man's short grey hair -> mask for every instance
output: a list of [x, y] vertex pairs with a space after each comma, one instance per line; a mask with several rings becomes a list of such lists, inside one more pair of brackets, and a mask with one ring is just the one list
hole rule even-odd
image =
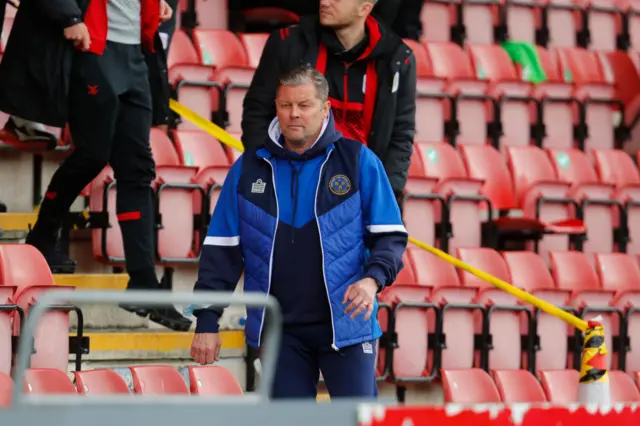
[[328, 100], [329, 92], [329, 88], [328, 83], [324, 75], [315, 69], [309, 66], [301, 66], [288, 71], [281, 76], [278, 81], [276, 92], [283, 86], [297, 86], [312, 83], [315, 87], [317, 96], [322, 102], [326, 102]]

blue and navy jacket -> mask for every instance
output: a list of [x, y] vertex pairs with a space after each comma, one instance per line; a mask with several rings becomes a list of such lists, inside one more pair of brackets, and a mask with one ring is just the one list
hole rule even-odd
[[[311, 324], [325, 321], [331, 328], [332, 348], [336, 349], [380, 338], [381, 331], [376, 319], [377, 305], [371, 318], [365, 321], [362, 314], [352, 320], [344, 311], [343, 299], [348, 286], [365, 277], [373, 277], [381, 288], [391, 285], [403, 266], [402, 258], [408, 239], [397, 203], [381, 162], [369, 149], [359, 142], [344, 138], [335, 128], [333, 118], [330, 114], [316, 143], [302, 155], [285, 150], [277, 119], [272, 122], [265, 146], [247, 151], [232, 166], [221, 191], [202, 250], [198, 276], [194, 290], [233, 291], [244, 269], [244, 291], [268, 293], [276, 297], [282, 308], [285, 325]], [[185, 312], [197, 315], [197, 332], [217, 332], [221, 309], [190, 305]], [[248, 309], [245, 333], [248, 345], [260, 347], [265, 316], [264, 309]]]

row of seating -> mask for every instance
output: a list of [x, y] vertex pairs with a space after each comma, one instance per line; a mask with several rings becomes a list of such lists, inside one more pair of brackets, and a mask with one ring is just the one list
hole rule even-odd
[[[440, 369], [458, 369], [476, 367], [484, 369], [526, 369], [532, 372], [579, 367], [582, 345], [581, 336], [559, 319], [537, 311], [470, 274], [456, 269], [451, 265], [416, 247], [410, 247], [405, 256], [405, 267], [394, 285], [384, 290], [380, 297], [382, 304], [378, 317], [385, 334], [381, 340], [378, 376], [401, 385], [410, 382], [436, 380]], [[600, 315], [606, 330], [606, 343], [610, 352], [606, 359], [609, 367], [630, 372], [640, 370], [637, 345], [640, 340], [640, 269], [637, 258], [618, 253], [596, 255], [591, 259], [583, 253], [574, 251], [550, 253], [551, 269], [547, 267], [543, 259], [531, 251], [509, 251], [500, 253], [488, 248], [459, 248], [455, 255], [464, 262], [582, 317], [590, 318]]]
[[[232, 396], [243, 395], [243, 391], [238, 381], [229, 370], [220, 366], [187, 366], [189, 386], [178, 370], [170, 366], [158, 365], [156, 366], [135, 366], [129, 367], [132, 378], [133, 394], [146, 396], [188, 394], [206, 396]], [[28, 394], [38, 395], [45, 394], [76, 394], [90, 396], [100, 395], [131, 394], [130, 387], [122, 376], [113, 370], [107, 369], [102, 369], [74, 372], [75, 386], [65, 372], [56, 369], [32, 368], [25, 371], [24, 392]], [[0, 407], [7, 407], [11, 405], [11, 392], [14, 384], [10, 376], [0, 372]]]
[[587, 2], [577, 0], [568, 2], [557, 0], [546, 2], [539, 1], [498, 3], [489, 1], [466, 3], [441, 3], [430, 0], [426, 0], [421, 14], [424, 36], [427, 40], [484, 43], [498, 43], [508, 39], [555, 46], [580, 46], [600, 50], [614, 50], [640, 46], [638, 27], [637, 6], [634, 2], [628, 0], [614, 1], [598, 0]]
[[[521, 370], [495, 370], [490, 373], [478, 369], [463, 369], [459, 370], [442, 370], [445, 403], [504, 403], [508, 404], [519, 403], [551, 403], [559, 405], [578, 403], [579, 372], [575, 370], [552, 370], [540, 371], [537, 377], [527, 371]], [[634, 378], [624, 372], [616, 371], [610, 371], [609, 375], [612, 403], [635, 403], [640, 402], [640, 391], [636, 385], [640, 386], [640, 372], [633, 373]]]
[[[429, 120], [416, 120], [416, 140], [424, 142], [448, 141], [453, 144], [479, 144], [490, 143], [497, 147], [528, 145], [532, 143], [551, 148], [617, 148], [629, 137], [624, 118], [625, 113], [636, 114], [637, 107], [625, 112], [625, 101], [631, 106], [628, 87], [640, 85], [640, 80], [633, 64], [636, 55], [630, 56], [622, 52], [603, 54], [576, 48], [545, 49], [538, 47], [536, 53], [547, 80], [535, 86], [528, 82], [531, 64], [514, 65], [506, 50], [497, 45], [467, 45], [465, 50], [452, 43], [405, 41], [414, 51], [418, 67], [417, 117], [429, 117]], [[179, 100], [203, 116], [212, 118], [233, 133], [241, 132], [240, 125], [243, 99], [267, 38], [267, 34], [241, 34], [237, 38], [233, 33], [223, 30], [193, 30], [193, 44], [185, 32], [176, 32], [169, 54], [170, 76]], [[179, 128], [193, 128], [193, 124], [181, 121]], [[621, 123], [612, 131], [614, 122]], [[627, 78], [635, 72], [635, 79]]]

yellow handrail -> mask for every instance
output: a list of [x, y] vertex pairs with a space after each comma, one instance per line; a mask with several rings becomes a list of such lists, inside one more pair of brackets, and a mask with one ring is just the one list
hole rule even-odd
[[[502, 280], [472, 266], [434, 247], [428, 245], [409, 236], [410, 242], [458, 268], [470, 273], [482, 280], [510, 294], [521, 301], [532, 305], [546, 313], [562, 320], [582, 331], [586, 331], [588, 327], [587, 322], [545, 301]], [[171, 109], [182, 117], [188, 120], [223, 143], [239, 151], [244, 152], [242, 142], [215, 124], [199, 115], [185, 106], [172, 99], [171, 98], [170, 103]]]

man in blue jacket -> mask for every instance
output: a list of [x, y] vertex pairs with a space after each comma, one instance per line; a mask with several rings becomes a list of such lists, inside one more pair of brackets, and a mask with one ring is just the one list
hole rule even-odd
[[[377, 393], [375, 374], [376, 341], [382, 334], [376, 318], [376, 293], [392, 283], [403, 266], [402, 257], [408, 239], [394, 195], [382, 164], [375, 154], [359, 142], [345, 138], [336, 130], [328, 99], [328, 84], [324, 76], [313, 68], [303, 67], [288, 72], [279, 79], [276, 97], [277, 118], [272, 121], [263, 147], [248, 150], [233, 165], [225, 181], [202, 249], [199, 273], [195, 291], [233, 291], [244, 269], [244, 292], [271, 293], [281, 304], [284, 327], [273, 391], [273, 398], [315, 397], [321, 370], [331, 397], [375, 397]], [[217, 360], [221, 344], [217, 324], [223, 310], [193, 305], [188, 308], [198, 319], [191, 352], [195, 361], [207, 365]], [[263, 309], [249, 309], [245, 331], [247, 344], [260, 348], [265, 316]]]

